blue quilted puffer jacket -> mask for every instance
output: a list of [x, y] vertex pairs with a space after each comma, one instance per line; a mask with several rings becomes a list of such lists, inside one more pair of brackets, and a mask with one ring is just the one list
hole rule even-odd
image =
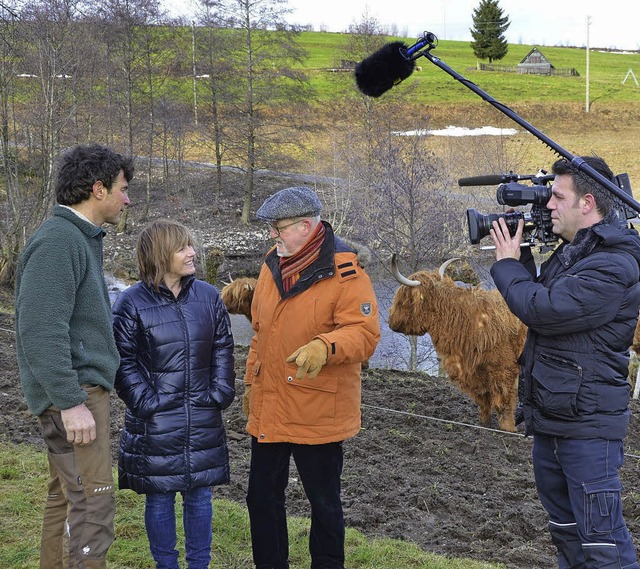
[[233, 339], [228, 314], [216, 288], [191, 276], [184, 279], [178, 299], [162, 285], [159, 292], [140, 282], [121, 293], [114, 305], [114, 333], [121, 360], [115, 384], [118, 395], [126, 403], [125, 424], [121, 435], [119, 458], [119, 486], [141, 493], [171, 492], [227, 483], [229, 479], [229, 460], [222, 411], [232, 403], [235, 394], [234, 379]]

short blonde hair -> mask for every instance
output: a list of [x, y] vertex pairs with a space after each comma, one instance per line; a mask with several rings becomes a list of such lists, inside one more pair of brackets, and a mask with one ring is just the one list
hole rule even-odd
[[138, 267], [140, 279], [158, 291], [165, 274], [170, 270], [174, 254], [181, 249], [188, 246], [194, 246], [193, 236], [187, 227], [177, 222], [162, 219], [151, 222], [143, 228], [138, 237], [136, 249]]

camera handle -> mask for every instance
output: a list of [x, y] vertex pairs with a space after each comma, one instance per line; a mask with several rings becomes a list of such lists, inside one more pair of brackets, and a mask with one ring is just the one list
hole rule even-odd
[[509, 117], [563, 158], [569, 161], [574, 167], [583, 172], [606, 188], [620, 200], [640, 214], [640, 204], [624, 191], [589, 165], [579, 156], [575, 156], [538, 130], [507, 106], [499, 102], [472, 82], [451, 68], [440, 59], [431, 54], [431, 50], [437, 46], [437, 37], [430, 32], [424, 32], [423, 36], [412, 46], [401, 52], [406, 59], [416, 59], [421, 56], [425, 57], [435, 65], [478, 95], [484, 100]]

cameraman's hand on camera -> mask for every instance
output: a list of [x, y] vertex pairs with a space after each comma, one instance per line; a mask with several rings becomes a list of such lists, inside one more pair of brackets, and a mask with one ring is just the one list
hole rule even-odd
[[519, 260], [521, 252], [520, 247], [524, 225], [524, 220], [520, 218], [515, 235], [512, 237], [509, 233], [508, 228], [504, 219], [500, 218], [492, 223], [492, 227], [490, 230], [490, 235], [496, 248], [496, 260], [498, 261], [507, 258], [511, 258]]

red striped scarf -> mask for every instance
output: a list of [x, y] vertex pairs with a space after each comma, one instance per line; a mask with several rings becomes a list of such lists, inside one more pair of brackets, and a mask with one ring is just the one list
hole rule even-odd
[[311, 236], [298, 252], [289, 257], [280, 257], [280, 264], [281, 275], [284, 292], [288, 292], [299, 278], [301, 272], [312, 264], [319, 256], [322, 243], [326, 232], [324, 224], [320, 222]]

